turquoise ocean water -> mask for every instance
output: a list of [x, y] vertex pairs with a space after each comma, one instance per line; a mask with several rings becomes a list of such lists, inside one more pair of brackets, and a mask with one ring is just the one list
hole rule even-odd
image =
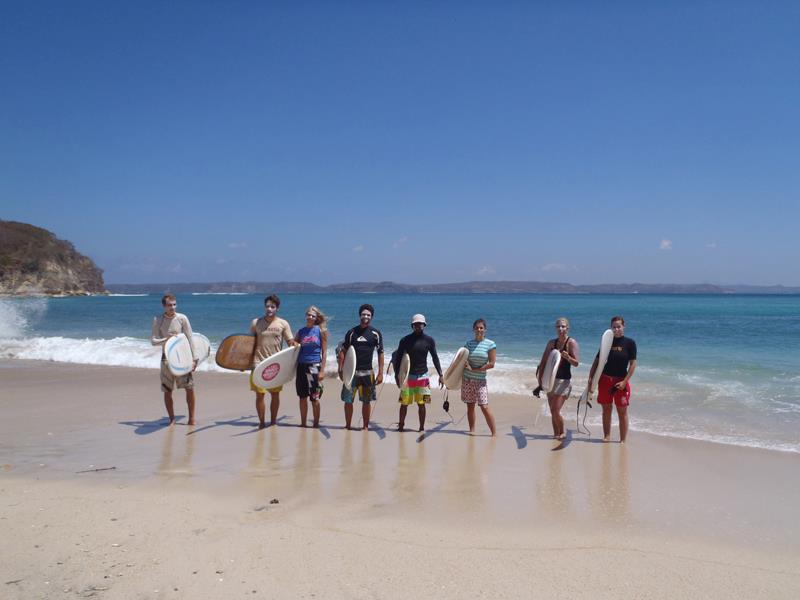
[[[800, 296], [699, 295], [414, 295], [336, 294], [332, 295], [283, 295], [280, 315], [290, 322], [294, 331], [303, 324], [305, 307], [314, 303], [330, 316], [331, 339], [338, 340], [348, 328], [356, 324], [358, 305], [370, 301], [376, 308], [374, 325], [383, 331], [388, 351], [409, 331], [410, 315], [422, 311], [429, 321], [427, 332], [436, 339], [444, 367], [461, 344], [471, 337], [471, 324], [477, 316], [488, 320], [488, 336], [498, 343], [498, 366], [490, 375], [490, 392], [518, 393], [521, 402], [529, 402], [532, 415], [542, 410], [541, 401], [534, 401], [529, 392], [534, 386], [534, 368], [548, 339], [554, 336], [553, 321], [561, 315], [569, 318], [582, 352], [580, 367], [574, 371], [575, 390], [566, 410], [571, 419], [601, 335], [613, 314], [625, 315], [627, 335], [637, 340], [640, 364], [633, 381], [631, 428], [661, 435], [698, 439], [800, 453]], [[52, 360], [83, 364], [125, 365], [140, 368], [157, 368], [159, 351], [148, 344], [152, 317], [161, 310], [159, 295], [43, 299], [0, 299], [0, 358]], [[214, 345], [228, 334], [246, 331], [251, 318], [262, 315], [263, 295], [180, 295], [178, 310], [188, 315], [195, 330], [206, 334]], [[596, 432], [600, 414], [596, 407], [587, 420]], [[210, 361], [200, 370], [220, 370]]]

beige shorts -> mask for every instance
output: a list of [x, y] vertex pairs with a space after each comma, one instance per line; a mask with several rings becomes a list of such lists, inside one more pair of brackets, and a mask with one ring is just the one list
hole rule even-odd
[[193, 375], [191, 372], [185, 375], [177, 377], [169, 370], [166, 359], [161, 359], [160, 374], [161, 387], [163, 391], [168, 392], [173, 391], [176, 387], [179, 389], [193, 389]]
[[570, 379], [556, 379], [552, 390], [548, 395], [563, 396], [567, 398], [570, 396], [572, 387]]

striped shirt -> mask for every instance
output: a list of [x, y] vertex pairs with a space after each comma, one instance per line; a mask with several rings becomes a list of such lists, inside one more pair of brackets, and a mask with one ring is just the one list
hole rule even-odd
[[[489, 359], [488, 354], [491, 350], [496, 349], [496, 345], [494, 341], [486, 338], [480, 342], [474, 339], [467, 342], [464, 345], [469, 351], [468, 363], [470, 368], [478, 368], [483, 366], [488, 363]], [[464, 369], [464, 377], [473, 380], [486, 380], [486, 371], [476, 372]]]

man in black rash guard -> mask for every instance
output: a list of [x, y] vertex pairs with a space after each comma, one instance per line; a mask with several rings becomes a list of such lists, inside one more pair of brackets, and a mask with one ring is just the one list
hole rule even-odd
[[411, 325], [414, 332], [401, 339], [397, 350], [394, 354], [393, 363], [396, 384], [400, 387], [399, 374], [400, 363], [404, 354], [408, 354], [410, 361], [410, 371], [405, 387], [401, 387], [399, 399], [400, 404], [398, 430], [403, 432], [408, 406], [415, 402], [418, 406], [419, 420], [419, 432], [424, 431], [426, 412], [426, 406], [431, 400], [430, 384], [428, 376], [427, 355], [430, 354], [439, 378], [439, 387], [443, 387], [442, 376], [442, 371], [436, 348], [434, 339], [423, 332], [426, 325], [425, 317], [421, 314], [417, 314], [412, 317]]
[[[341, 349], [337, 354], [339, 374], [341, 380], [345, 355], [349, 347], [353, 345], [356, 355], [356, 369], [350, 392], [343, 386], [342, 391], [342, 399], [345, 403], [344, 407], [347, 430], [351, 429], [353, 410], [353, 403], [357, 393], [362, 404], [362, 417], [365, 431], [369, 430], [369, 421], [371, 410], [371, 402], [376, 400], [375, 387], [383, 382], [384, 354], [383, 338], [380, 331], [370, 325], [374, 314], [374, 307], [369, 304], [362, 304], [359, 309], [360, 323], [346, 333]], [[378, 374], [376, 379], [372, 367], [373, 354], [376, 350], [378, 355]]]

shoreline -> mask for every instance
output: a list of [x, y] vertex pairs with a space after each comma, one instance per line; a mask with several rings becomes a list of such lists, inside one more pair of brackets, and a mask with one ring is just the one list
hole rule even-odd
[[[247, 382], [234, 374], [202, 372], [197, 375], [198, 425], [166, 427], [157, 370], [0, 360], [0, 408], [5, 416], [0, 427], [0, 517], [7, 531], [0, 546], [6, 558], [0, 572], [10, 597], [46, 597], [101, 590], [106, 597], [218, 597], [244, 593], [253, 597], [301, 596], [407, 598], [409, 593], [454, 598], [476, 593], [509, 597], [538, 597], [566, 592], [581, 598], [796, 597], [800, 590], [800, 529], [793, 511], [800, 499], [797, 455], [631, 432], [625, 446], [572, 434], [563, 444], [549, 438], [549, 419], [534, 416], [534, 402], [499, 394], [490, 397], [499, 436], [492, 440], [479, 413], [476, 436], [466, 435], [466, 419], [453, 424], [441, 409], [441, 394], [435, 391], [425, 433], [391, 431], [397, 416], [396, 388], [387, 386], [375, 410], [380, 427], [372, 431], [345, 431], [337, 382], [326, 379], [321, 429], [298, 428], [297, 399], [287, 385], [281, 398], [281, 425], [259, 431]], [[176, 414], [185, 415], [184, 392], [175, 393]], [[451, 399], [451, 412], [458, 421], [464, 405]], [[412, 407], [406, 425], [415, 426], [418, 417]]]

